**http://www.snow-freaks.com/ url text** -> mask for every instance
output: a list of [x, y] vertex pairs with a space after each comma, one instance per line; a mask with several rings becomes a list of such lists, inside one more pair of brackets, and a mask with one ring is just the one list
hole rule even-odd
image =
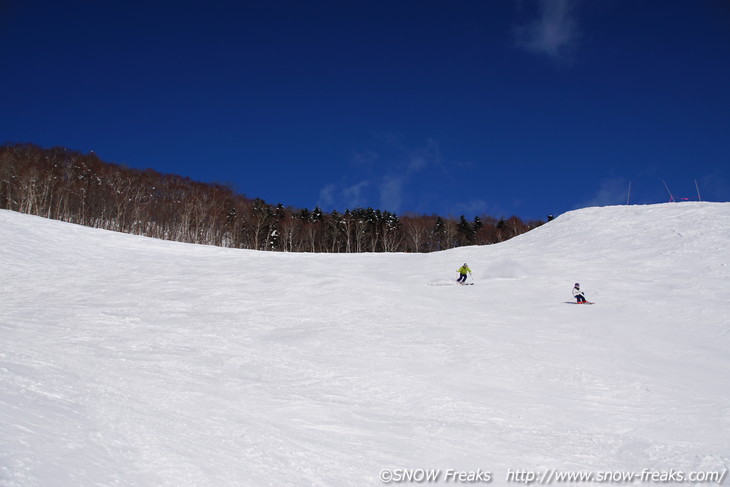
[[[607, 470], [603, 471], [562, 471], [558, 469], [531, 470], [523, 469], [508, 469], [502, 480], [511, 483], [528, 485], [535, 484], [540, 485], [586, 483], [624, 483], [699, 484], [722, 484], [727, 477], [728, 470], [726, 466], [723, 470], [711, 471], [655, 470], [645, 468], [640, 471]], [[485, 469], [468, 470], [411, 468], [381, 469], [379, 477], [381, 482], [385, 484], [412, 483], [422, 484], [426, 483], [467, 484], [492, 483], [495, 479], [495, 475], [492, 471]]]

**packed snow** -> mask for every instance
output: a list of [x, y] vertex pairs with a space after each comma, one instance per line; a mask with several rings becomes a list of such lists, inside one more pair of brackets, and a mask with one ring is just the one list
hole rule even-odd
[[[0, 486], [371, 486], [415, 482], [428, 470], [441, 475], [430, 483], [508, 485], [562, 472], [727, 472], [730, 457], [730, 203], [691, 203], [591, 208], [570, 212], [528, 233], [500, 244], [425, 254], [302, 254], [262, 252], [190, 245], [98, 230], [0, 210]], [[465, 262], [472, 268], [474, 286], [455, 285], [456, 270]], [[570, 289], [578, 281], [594, 306], [575, 305]]]

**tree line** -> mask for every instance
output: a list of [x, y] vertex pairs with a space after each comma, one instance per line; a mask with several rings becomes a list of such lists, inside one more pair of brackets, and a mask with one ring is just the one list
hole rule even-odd
[[60, 147], [47, 149], [31, 144], [5, 144], [0, 147], [0, 208], [103, 229], [181, 242], [260, 250], [299, 252], [428, 252], [468, 245], [482, 245], [500, 242], [539, 226], [541, 221], [524, 222], [515, 216], [497, 219], [486, 215], [472, 219], [410, 214], [399, 216], [389, 211], [360, 207], [340, 212], [324, 212], [320, 208], [300, 209], [248, 198], [221, 184], [197, 182], [182, 176], [132, 168], [102, 161], [93, 152], [86, 154]]

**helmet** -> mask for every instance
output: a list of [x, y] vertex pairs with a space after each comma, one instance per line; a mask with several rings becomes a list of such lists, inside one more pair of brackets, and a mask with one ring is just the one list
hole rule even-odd
[[580, 284], [579, 283], [575, 283], [575, 287], [580, 287]]
[[464, 266], [467, 267], [467, 263], [464, 263]]

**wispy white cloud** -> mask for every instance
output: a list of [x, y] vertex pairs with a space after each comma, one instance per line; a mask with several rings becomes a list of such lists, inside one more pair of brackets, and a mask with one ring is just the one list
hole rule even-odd
[[405, 150], [406, 158], [406, 169], [408, 173], [415, 173], [430, 167], [438, 167], [442, 165], [442, 159], [438, 142], [433, 139], [428, 139], [423, 146], [412, 149]]
[[340, 182], [327, 184], [319, 190], [319, 204], [323, 209], [338, 208], [351, 208], [377, 205], [380, 209], [394, 212], [411, 211], [419, 204], [421, 199], [427, 198], [431, 195], [418, 195], [424, 190], [418, 186], [425, 175], [434, 173], [433, 180], [441, 179], [446, 168], [443, 162], [438, 141], [430, 138], [417, 145], [408, 144], [401, 135], [392, 133], [374, 133], [368, 146], [355, 152], [349, 162], [348, 173], [342, 175]]
[[353, 184], [345, 184], [329, 183], [320, 189], [317, 205], [321, 208], [327, 210], [341, 207], [354, 208], [368, 205], [368, 198], [366, 194], [366, 190], [372, 183], [368, 180], [363, 180]]
[[603, 179], [598, 189], [594, 195], [588, 200], [576, 207], [579, 208], [597, 206], [604, 206], [626, 204], [629, 193], [629, 182], [624, 179], [619, 178]]
[[357, 166], [362, 167], [369, 168], [375, 164], [381, 156], [377, 152], [370, 150], [364, 150], [355, 153], [352, 158], [351, 162], [353, 166]]
[[352, 208], [367, 205], [367, 199], [364, 194], [365, 190], [370, 184], [369, 180], [364, 180], [357, 183], [347, 186], [342, 189], [342, 197], [346, 204], [346, 206]]
[[537, 0], [539, 11], [539, 18], [515, 28], [515, 38], [518, 46], [532, 52], [546, 55], [555, 61], [569, 61], [578, 36], [578, 24], [576, 16], [576, 0]]
[[332, 206], [335, 202], [337, 187], [335, 184], [328, 184], [320, 189], [318, 201], [318, 206], [322, 208], [328, 208]]
[[403, 187], [404, 181], [402, 177], [388, 175], [384, 177], [379, 186], [380, 194], [380, 205], [382, 209], [397, 213], [400, 211], [403, 199]]

